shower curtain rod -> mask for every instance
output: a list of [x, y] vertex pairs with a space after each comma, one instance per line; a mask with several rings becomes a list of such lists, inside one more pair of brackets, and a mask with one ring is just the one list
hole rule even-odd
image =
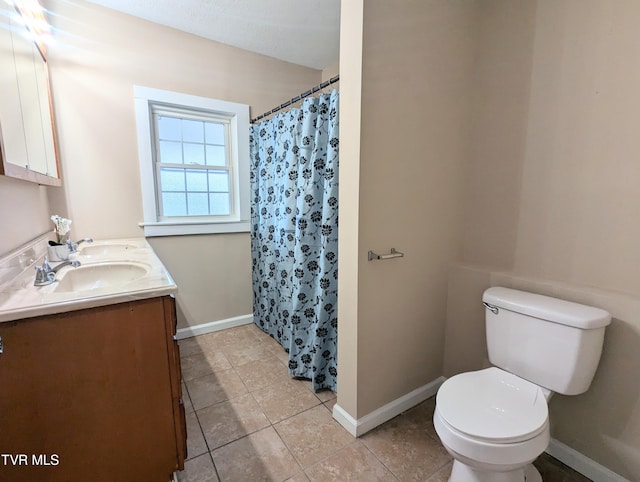
[[278, 111], [287, 107], [294, 103], [307, 97], [336, 82], [339, 81], [339, 74], [338, 76], [333, 77], [327, 81], [321, 83], [311, 89], [307, 91], [302, 93], [286, 102], [260, 115], [255, 118], [251, 119], [250, 123], [254, 123], [271, 114], [278, 112]]

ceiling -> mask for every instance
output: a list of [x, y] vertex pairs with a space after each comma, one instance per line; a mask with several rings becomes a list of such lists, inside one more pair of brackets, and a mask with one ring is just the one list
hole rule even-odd
[[338, 62], [339, 54], [339, 36], [340, 0], [135, 0], [87, 0], [92, 3], [223, 43], [297, 64], [317, 69], [324, 69]]

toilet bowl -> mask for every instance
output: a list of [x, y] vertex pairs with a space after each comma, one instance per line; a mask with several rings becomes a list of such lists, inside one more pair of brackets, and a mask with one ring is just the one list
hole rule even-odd
[[454, 459], [450, 482], [539, 482], [543, 479], [531, 463], [547, 448], [550, 438], [547, 400], [555, 392], [567, 395], [577, 395], [588, 390], [599, 362], [603, 344], [605, 327], [610, 324], [611, 316], [604, 310], [541, 295], [500, 287], [491, 287], [483, 293], [489, 361], [495, 366], [481, 370], [459, 374], [445, 381], [437, 392], [434, 425], [443, 445]]
[[450, 378], [439, 388], [434, 416], [434, 425], [443, 445], [455, 460], [450, 482], [524, 482], [528, 482], [542, 480], [534, 467], [529, 465], [545, 450], [550, 440], [547, 403], [544, 391], [536, 385], [500, 369], [494, 367], [478, 371], [465, 373]]

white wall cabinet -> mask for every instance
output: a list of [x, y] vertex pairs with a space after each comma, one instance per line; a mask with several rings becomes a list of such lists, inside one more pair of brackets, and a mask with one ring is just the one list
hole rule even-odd
[[48, 185], [60, 185], [60, 180], [54, 126], [50, 97], [47, 64], [34, 42], [30, 41], [24, 34], [26, 28], [15, 20], [17, 12], [12, 12], [9, 7], [0, 6], [0, 27], [0, 157], [2, 161], [0, 168], [0, 174]]

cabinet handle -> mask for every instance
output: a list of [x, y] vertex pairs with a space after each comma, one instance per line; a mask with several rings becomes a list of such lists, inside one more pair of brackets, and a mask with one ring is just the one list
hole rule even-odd
[[1, 335], [0, 337], [0, 354], [4, 353], [3, 352], [3, 343]]

